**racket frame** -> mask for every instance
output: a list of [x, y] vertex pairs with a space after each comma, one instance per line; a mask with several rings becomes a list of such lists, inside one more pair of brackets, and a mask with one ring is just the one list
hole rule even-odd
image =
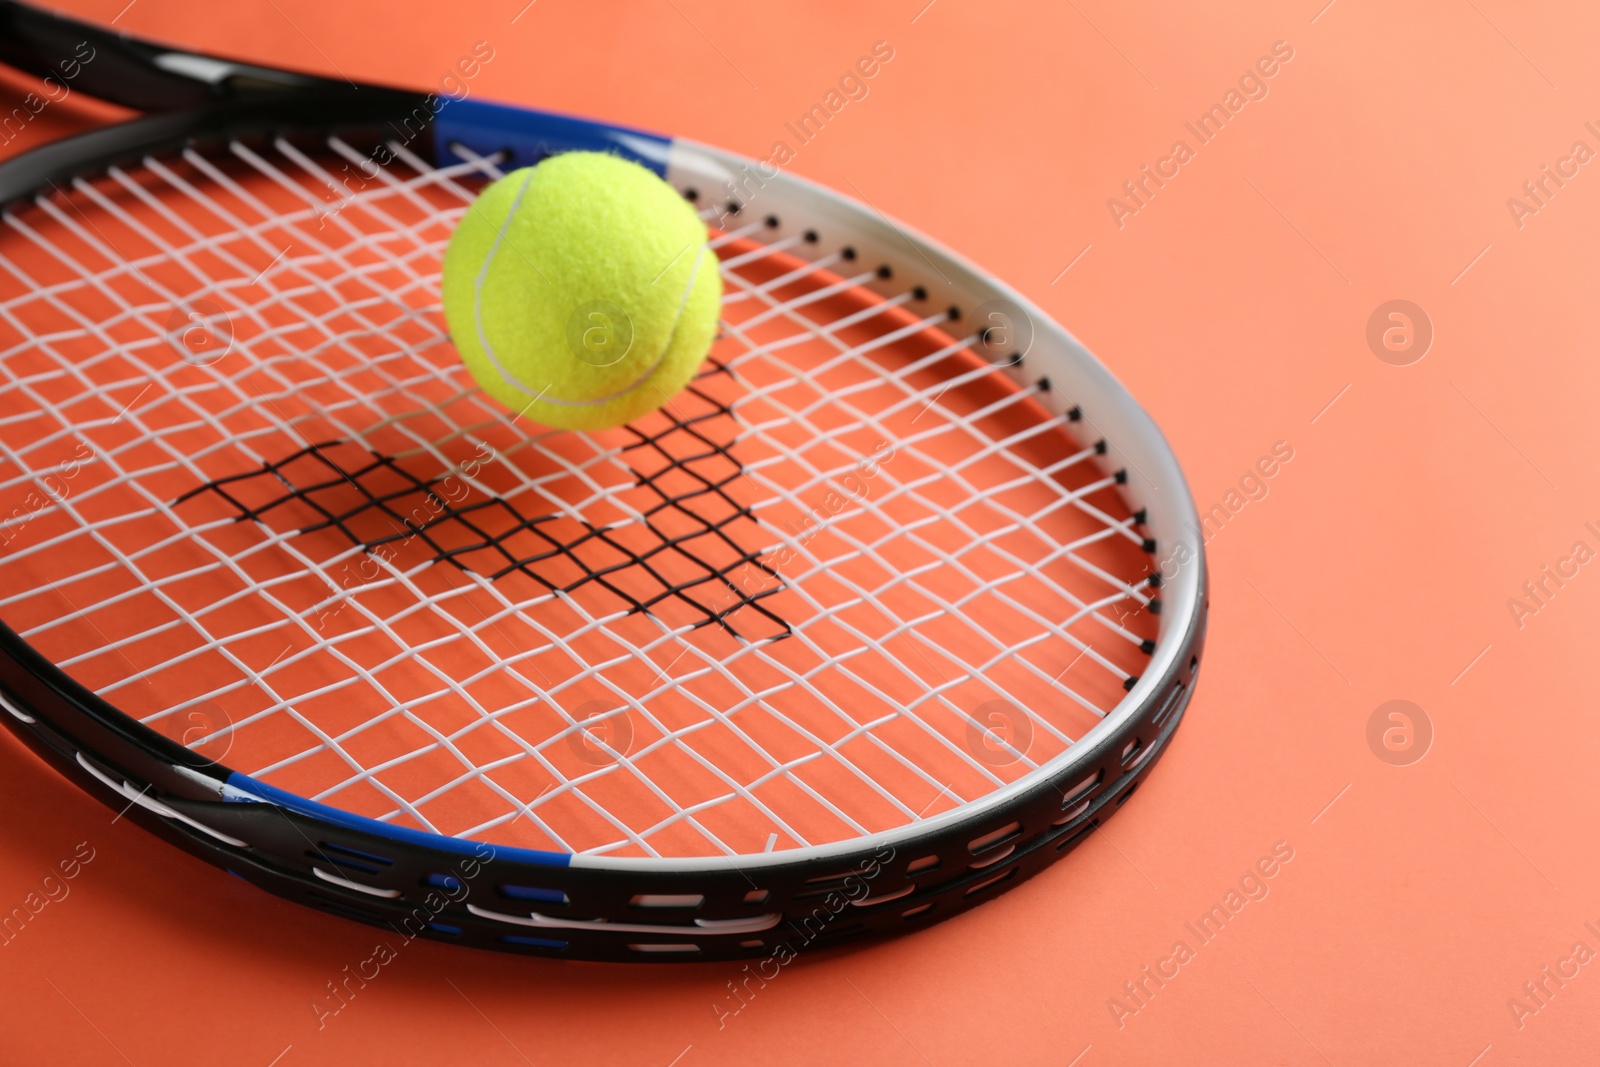
[[[0, 624], [0, 720], [67, 778], [173, 844], [279, 895], [407, 934], [533, 954], [636, 961], [760, 957], [781, 944], [805, 946], [912, 929], [954, 914], [1024, 880], [1085, 838], [1135, 791], [1170, 741], [1192, 694], [1205, 635], [1206, 569], [1195, 508], [1175, 458], [1153, 422], [1104, 366], [1033, 304], [962, 258], [876, 211], [791, 174], [778, 173], [762, 183], [759, 211], [776, 219], [774, 238], [814, 231], [795, 251], [814, 258], [847, 243], [864, 262], [893, 264], [892, 278], [866, 284], [886, 297], [921, 286], [937, 308], [1001, 302], [1030, 319], [1034, 341], [1021, 361], [1000, 370], [1022, 386], [1043, 385], [1038, 400], [1098, 436], [1098, 463], [1145, 522], [1147, 551], [1188, 542], [1185, 562], [1159, 579], [1160, 631], [1149, 661], [1124, 698], [1091, 733], [1036, 770], [968, 804], [889, 831], [829, 844], [756, 855], [674, 858], [592, 856], [503, 847], [394, 827], [285, 793], [207, 759], [115, 710]], [[732, 190], [756, 162], [707, 146], [551, 113], [306, 77], [161, 47], [0, 0], [0, 60], [39, 76], [58, 66], [62, 52], [85, 40], [112, 59], [77, 88], [131, 107], [177, 107], [63, 139], [0, 163], [0, 205], [29, 200], [119, 162], [233, 141], [311, 140], [337, 136], [368, 152], [403, 133], [416, 153], [436, 163], [467, 149], [510, 169], [574, 148], [612, 150], [649, 165], [685, 194]], [[733, 219], [748, 207], [724, 195], [709, 202]], [[505, 886], [542, 891], [546, 896], [508, 895]]]

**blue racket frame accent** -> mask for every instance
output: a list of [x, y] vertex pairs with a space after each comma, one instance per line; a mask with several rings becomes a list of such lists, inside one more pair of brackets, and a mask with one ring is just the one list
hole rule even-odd
[[447, 101], [433, 120], [435, 160], [445, 161], [457, 158], [450, 146], [458, 144], [484, 156], [507, 151], [511, 157], [500, 165], [504, 170], [533, 165], [550, 155], [576, 150], [608, 152], [639, 163], [665, 178], [672, 139], [629, 127], [599, 123], [566, 115], [471, 99]]
[[483, 849], [490, 849], [494, 857], [537, 866], [566, 867], [571, 864], [573, 854], [486, 844], [393, 825], [322, 804], [267, 784], [241, 772], [234, 772], [226, 779], [231, 791], [225, 794], [224, 800], [241, 803], [263, 802], [271, 803], [309, 817], [349, 829], [411, 845], [483, 858]]

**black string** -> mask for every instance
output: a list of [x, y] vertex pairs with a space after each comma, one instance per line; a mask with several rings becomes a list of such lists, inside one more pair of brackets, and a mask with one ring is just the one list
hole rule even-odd
[[[757, 521], [750, 507], [737, 502], [729, 488], [744, 472], [730, 451], [735, 423], [730, 409], [699, 386], [705, 379], [728, 371], [715, 361], [684, 391], [701, 401], [706, 410], [685, 418], [681, 398], [626, 429], [637, 439], [622, 449], [643, 488], [654, 494], [655, 502], [641, 511], [643, 522], [602, 529], [562, 511], [526, 516], [503, 497], [441, 492], [453, 471], [424, 478], [350, 440], [317, 443], [254, 470], [215, 479], [179, 497], [175, 505], [209, 491], [236, 510], [235, 518], [278, 528], [273, 512], [298, 504], [311, 508], [318, 520], [291, 528], [302, 536], [331, 528], [372, 554], [386, 545], [415, 539], [428, 547], [433, 562], [446, 562], [493, 580], [518, 572], [553, 591], [569, 593], [591, 583], [606, 589], [635, 612], [653, 613], [668, 600], [690, 607], [698, 627], [715, 624], [745, 641], [791, 636], [789, 625], [761, 602], [783, 588], [780, 575], [734, 536], [737, 520]], [[240, 499], [275, 483], [280, 491], [256, 507]], [[681, 570], [688, 562], [693, 575], [675, 583], [662, 574], [667, 569]], [[352, 506], [338, 507], [331, 498], [348, 498], [352, 486], [361, 498]], [[648, 543], [638, 550], [625, 543], [642, 528]], [[651, 593], [630, 592], [626, 585], [650, 585]], [[669, 534], [667, 525], [688, 526], [688, 532]], [[668, 482], [686, 484], [682, 492], [668, 491]], [[416, 521], [418, 508], [425, 506], [429, 517]], [[522, 551], [511, 543], [521, 534]]]

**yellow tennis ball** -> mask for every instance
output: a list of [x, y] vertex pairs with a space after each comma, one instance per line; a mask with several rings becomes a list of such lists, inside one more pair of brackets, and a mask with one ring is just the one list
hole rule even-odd
[[641, 165], [601, 152], [568, 152], [507, 174], [484, 190], [453, 233], [443, 260], [443, 308], [451, 336], [468, 369], [486, 392], [537, 423], [568, 429], [597, 429], [624, 424], [665, 404], [693, 378], [715, 338], [722, 283], [704, 223], [670, 185]]

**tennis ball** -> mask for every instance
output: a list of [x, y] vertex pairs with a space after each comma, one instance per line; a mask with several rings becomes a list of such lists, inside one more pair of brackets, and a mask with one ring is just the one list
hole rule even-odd
[[535, 166], [512, 171], [485, 189], [454, 231], [443, 259], [443, 306], [451, 337], [478, 385], [514, 411], [553, 428], [592, 430], [621, 425], [663, 405], [692, 379], [714, 340], [722, 292], [717, 258], [707, 245], [707, 229], [696, 213], [666, 182], [641, 165], [608, 154], [576, 151], [549, 157]]

